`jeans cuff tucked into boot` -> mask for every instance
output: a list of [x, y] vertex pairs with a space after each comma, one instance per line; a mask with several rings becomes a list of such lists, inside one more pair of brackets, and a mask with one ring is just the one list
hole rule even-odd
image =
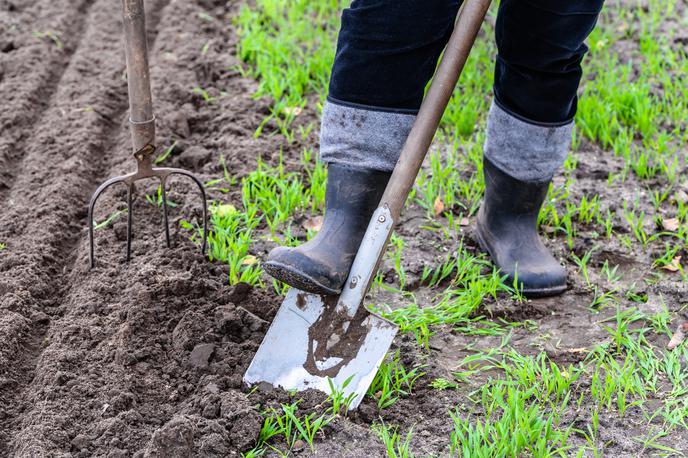
[[416, 118], [415, 114], [391, 111], [387, 111], [383, 108], [359, 106], [339, 102], [328, 98], [323, 110], [320, 137], [320, 159], [327, 163], [336, 163], [352, 167], [389, 172], [393, 170], [403, 146]]
[[493, 101], [488, 117], [487, 126], [487, 134], [483, 153], [500, 169], [514, 178], [523, 181], [536, 182], [550, 180], [566, 159], [570, 146], [573, 122], [563, 125], [550, 126], [536, 123], [530, 123], [516, 117], [503, 109]]

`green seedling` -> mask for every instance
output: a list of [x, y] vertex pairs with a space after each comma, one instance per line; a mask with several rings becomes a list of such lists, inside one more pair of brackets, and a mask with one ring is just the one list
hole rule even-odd
[[285, 296], [290, 287], [286, 284], [281, 282], [274, 279], [272, 281], [273, 289], [278, 296]]
[[[518, 264], [516, 264], [514, 275], [511, 286], [511, 290], [512, 295], [511, 296], [514, 301], [518, 303], [522, 303], [527, 299], [523, 293], [523, 283], [518, 282]], [[506, 281], [508, 276], [504, 276], [502, 281]]]
[[615, 213], [607, 210], [604, 220], [599, 219], [598, 223], [602, 224], [604, 228], [605, 235], [608, 240], [611, 240], [613, 233], [613, 228]]
[[[210, 207], [210, 228], [208, 236], [208, 256], [211, 261], [219, 261], [230, 265], [229, 284], [246, 283], [253, 285], [261, 285], [262, 270], [257, 258], [249, 252], [262, 225], [266, 225], [272, 235], [276, 237], [281, 231], [291, 245], [301, 242], [290, 237], [290, 220], [297, 214], [306, 211], [321, 211], [324, 204], [324, 186], [326, 175], [323, 165], [316, 165], [307, 172], [316, 182], [307, 187], [301, 174], [286, 171], [282, 162], [276, 167], [268, 167], [259, 159], [257, 169], [241, 180], [242, 208], [237, 208], [233, 205], [217, 203]], [[236, 179], [230, 176], [222, 156], [223, 176], [222, 180], [230, 186], [236, 184]], [[196, 234], [200, 234], [200, 228], [194, 226], [186, 221], [182, 221], [182, 226]], [[273, 283], [275, 290], [281, 293], [285, 292], [286, 285]], [[311, 156], [304, 154], [305, 159], [311, 164]], [[158, 200], [161, 204], [161, 195]]]
[[[444, 324], [461, 324], [466, 322], [482, 303], [485, 298], [497, 296], [498, 291], [510, 291], [503, 283], [499, 274], [484, 258], [472, 256], [466, 251], [457, 252], [455, 274], [450, 284], [443, 290], [436, 295], [431, 304], [421, 307], [414, 301], [402, 307], [391, 310], [377, 309], [383, 316], [399, 325], [402, 332], [410, 332], [414, 334], [419, 345], [428, 348], [431, 334], [431, 327]], [[483, 269], [490, 269], [488, 274], [483, 274]]]
[[[451, 253], [439, 266], [433, 267], [425, 265], [421, 277], [421, 282], [431, 288], [437, 286], [450, 277], [451, 274], [455, 271], [457, 264], [457, 260]], [[459, 250], [461, 250], [460, 246]]]
[[642, 444], [644, 453], [647, 449], [663, 452], [665, 456], [672, 456], [683, 457], [687, 456], [683, 452], [658, 442], [659, 439], [666, 437], [669, 434], [665, 431], [655, 432], [656, 428], [653, 427], [646, 436], [637, 436], [632, 439]]
[[457, 364], [456, 368], [452, 373], [455, 380], [460, 383], [465, 383], [480, 373], [489, 370], [493, 368], [494, 358], [498, 353], [501, 348], [501, 345], [500, 348], [496, 348], [485, 351], [480, 351], [466, 356]]
[[590, 224], [599, 218], [600, 208], [600, 200], [598, 194], [589, 199], [585, 196], [582, 197], [579, 205], [576, 210], [578, 222], [582, 224]]
[[275, 102], [272, 117], [283, 121], [279, 131], [290, 136], [288, 129], [296, 117], [294, 107], [304, 107], [307, 102], [306, 95], [310, 93], [318, 93], [322, 103], [325, 95], [323, 89], [327, 87], [330, 67], [334, 59], [335, 37], [338, 27], [338, 13], [343, 7], [338, 1], [278, 0], [258, 0], [255, 5], [242, 7], [235, 21], [241, 37], [237, 47], [237, 52], [240, 59], [250, 66], [244, 72], [260, 81], [255, 97], [269, 95]]
[[323, 428], [332, 421], [333, 417], [328, 417], [324, 414], [317, 416], [314, 412], [299, 418], [296, 414], [297, 406], [295, 402], [294, 404], [288, 405], [282, 404], [282, 409], [285, 415], [276, 417], [277, 424], [281, 427], [288, 444], [291, 448], [299, 437], [307, 443], [312, 451], [314, 451], [314, 447], [313, 443], [316, 435]]
[[591, 283], [588, 270], [588, 265], [590, 261], [592, 254], [600, 247], [594, 246], [589, 250], [580, 258], [574, 253], [571, 253], [571, 256], [578, 267], [578, 271], [583, 277], [587, 286], [592, 287]]
[[204, 44], [201, 49], [201, 55], [206, 55], [208, 52], [213, 41], [214, 40], [210, 40], [205, 43]]
[[430, 386], [435, 389], [441, 391], [448, 389], [458, 389], [459, 385], [448, 380], [444, 378], [437, 378], [430, 383]]
[[64, 45], [61, 39], [57, 33], [51, 31], [47, 31], [41, 32], [35, 31], [31, 34], [36, 38], [41, 39], [48, 38], [54, 43], [58, 50], [63, 50]]
[[198, 12], [197, 15], [199, 18], [205, 21], [210, 22], [214, 22], [215, 20], [215, 18], [209, 14], [204, 12]]
[[398, 350], [390, 360], [383, 361], [368, 390], [368, 395], [376, 399], [378, 409], [381, 410], [385, 409], [397, 402], [400, 397], [407, 397], [412, 393], [413, 387], [416, 381], [426, 374], [422, 371], [422, 366], [417, 366], [408, 371], [400, 361], [400, 355]]
[[163, 154], [162, 154], [156, 158], [155, 157], [154, 163], [155, 165], [159, 165], [165, 161], [172, 153], [176, 147], [177, 145], [177, 141], [174, 141], [171, 145], [164, 150]]
[[406, 283], [406, 274], [402, 262], [404, 243], [403, 239], [395, 233], [392, 233], [390, 240], [391, 257], [392, 257], [394, 264], [394, 269], [396, 273], [399, 285], [399, 290], [404, 290]]
[[615, 265], [614, 267], [610, 267], [608, 260], [605, 260], [602, 266], [601, 270], [602, 274], [606, 277], [607, 282], [611, 284], [621, 281], [622, 275], [618, 272], [619, 266]]
[[566, 444], [571, 429], [562, 430], [557, 427], [553, 416], [546, 414], [538, 405], [529, 403], [529, 393], [511, 387], [503, 381], [495, 381], [485, 385], [481, 390], [481, 407], [484, 412], [481, 419], [474, 416], [464, 417], [458, 409], [449, 412], [453, 425], [453, 430], [450, 437], [450, 453], [454, 456], [492, 457], [497, 456], [537, 456], [541, 457], [562, 456], [570, 448]]
[[[334, 416], [326, 414], [318, 415], [314, 412], [301, 416], [297, 414], [299, 401], [288, 404], [281, 404], [279, 409], [271, 408], [264, 414], [265, 418], [255, 447], [243, 456], [262, 456], [267, 448], [283, 456], [287, 456], [298, 440], [302, 440], [314, 452], [314, 442], [316, 437], [330, 422], [334, 420]], [[282, 439], [289, 449], [284, 453], [273, 444], [276, 438]]]
[[209, 92], [205, 89], [200, 87], [194, 87], [191, 92], [194, 94], [202, 96], [201, 97], [206, 103], [210, 104], [214, 103], [217, 99], [217, 97], [215, 97], [211, 96]]
[[656, 333], [667, 336], [667, 337], [671, 337], [672, 333], [669, 326], [671, 315], [662, 297], [661, 310], [653, 314], [648, 317], [650, 326]]
[[217, 191], [225, 194], [237, 186], [238, 180], [229, 173], [224, 155], [220, 155], [219, 161], [221, 166], [223, 170], [223, 177], [211, 180], [205, 183], [204, 184], [208, 191]]
[[543, 352], [534, 357], [526, 357], [513, 350], [503, 354], [503, 360], [494, 362], [494, 367], [503, 370], [507, 379], [516, 383], [525, 390], [529, 390], [534, 397], [543, 405], [550, 402], [561, 406], [570, 394], [571, 386], [578, 380], [582, 373], [581, 369], [571, 365], [562, 368], [548, 358]]
[[278, 425], [274, 417], [269, 417], [265, 419], [265, 420], [260, 432], [258, 441], [259, 445], [263, 445], [267, 443], [271, 438], [281, 434], [282, 430]]
[[650, 239], [644, 228], [645, 226], [646, 214], [642, 211], [637, 211], [635, 207], [633, 209], [629, 209], [626, 201], [624, 201], [624, 217], [629, 225], [633, 234], [643, 247], [646, 247]]
[[672, 269], [675, 268], [681, 271], [681, 264], [676, 265], [674, 261], [675, 260], [679, 252], [684, 248], [680, 245], [673, 246], [667, 241], [664, 246], [664, 253], [658, 258], [654, 260], [652, 266], [656, 268], [668, 268]]
[[352, 376], [346, 379], [340, 387], [336, 386], [331, 378], [327, 379], [330, 390], [330, 394], [328, 399], [331, 404], [330, 411], [332, 415], [339, 415], [340, 413], [347, 414], [353, 401], [356, 397], [356, 393], [351, 393], [346, 397], [344, 393], [345, 388], [349, 385], [354, 376]]
[[[153, 196], [146, 194], [145, 198], [148, 203], [157, 207], [161, 208], [163, 204], [162, 186], [159, 185], [156, 190], [156, 194]], [[174, 208], [178, 206], [176, 202], [167, 199], [167, 204], [169, 208]]]
[[595, 408], [591, 414], [591, 420], [586, 426], [586, 431], [581, 430], [579, 429], [575, 430], [576, 432], [585, 438], [589, 445], [586, 447], [581, 448], [576, 456], [579, 457], [584, 457], [586, 451], [592, 453], [592, 456], [596, 458], [601, 458], [603, 450], [600, 450], [597, 445], [599, 428], [599, 408]]
[[94, 230], [99, 230], [109, 226], [119, 219], [123, 215], [127, 213], [127, 209], [123, 210], [117, 210], [112, 213], [104, 220], [98, 223], [94, 221]]
[[385, 446], [388, 458], [413, 458], [414, 456], [410, 449], [411, 442], [413, 435], [413, 428], [410, 428], [404, 439], [399, 433], [398, 428], [392, 428], [381, 421], [372, 426], [373, 431], [377, 434], [380, 439]]
[[256, 448], [252, 449], [247, 452], [242, 452], [241, 454], [242, 458], [258, 458], [263, 456], [265, 452], [265, 450], [263, 449], [259, 449]]

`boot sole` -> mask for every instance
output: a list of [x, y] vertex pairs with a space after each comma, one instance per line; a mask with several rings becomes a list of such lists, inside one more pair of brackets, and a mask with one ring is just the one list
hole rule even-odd
[[291, 266], [277, 262], [269, 261], [263, 264], [264, 270], [272, 277], [293, 287], [306, 292], [321, 295], [339, 295], [342, 289], [336, 290], [328, 287], [322, 284], [308, 275], [295, 269]]
[[[561, 294], [566, 291], [567, 287], [566, 284], [545, 288], [523, 288], [520, 293], [529, 298], [536, 298], [556, 296]], [[494, 260], [494, 256], [488, 246], [485, 242], [481, 233], [480, 223], [476, 222], [476, 237], [481, 250], [489, 255], [492, 260], [494, 265], [498, 267]]]

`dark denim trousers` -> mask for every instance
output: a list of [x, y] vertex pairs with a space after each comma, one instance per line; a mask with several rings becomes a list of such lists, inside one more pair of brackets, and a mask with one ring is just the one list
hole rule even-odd
[[[366, 106], [393, 112], [414, 113], [419, 109], [426, 85], [433, 73], [440, 55], [452, 31], [461, 0], [353, 0], [350, 7], [344, 10], [329, 90], [330, 100], [336, 103]], [[595, 25], [604, 0], [501, 0], [496, 25], [496, 40], [498, 51], [495, 64], [494, 87], [495, 102], [505, 111], [528, 122], [554, 125], [567, 124], [575, 116], [577, 99], [576, 94], [582, 72], [581, 61], [587, 50], [584, 41]]]

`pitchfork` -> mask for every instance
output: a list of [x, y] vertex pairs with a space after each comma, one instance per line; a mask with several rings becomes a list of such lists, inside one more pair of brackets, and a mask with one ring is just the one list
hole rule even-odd
[[96, 201], [105, 190], [114, 184], [123, 183], [127, 185], [127, 260], [131, 259], [132, 219], [132, 196], [135, 188], [133, 183], [148, 178], [158, 178], [160, 183], [163, 212], [163, 220], [167, 245], [171, 245], [170, 240], [166, 191], [166, 182], [169, 176], [176, 174], [188, 177], [196, 183], [200, 190], [203, 202], [203, 236], [201, 251], [205, 254], [207, 239], [207, 207], [205, 190], [201, 181], [190, 172], [179, 168], [153, 167], [153, 158], [156, 150], [155, 141], [155, 117], [153, 113], [146, 39], [145, 18], [143, 0], [123, 0], [123, 17], [130, 114], [129, 120], [134, 154], [137, 164], [137, 170], [129, 174], [111, 178], [105, 182], [96, 190], [91, 199], [88, 210], [90, 253], [91, 268], [95, 265], [94, 250], [94, 226], [93, 215]]

